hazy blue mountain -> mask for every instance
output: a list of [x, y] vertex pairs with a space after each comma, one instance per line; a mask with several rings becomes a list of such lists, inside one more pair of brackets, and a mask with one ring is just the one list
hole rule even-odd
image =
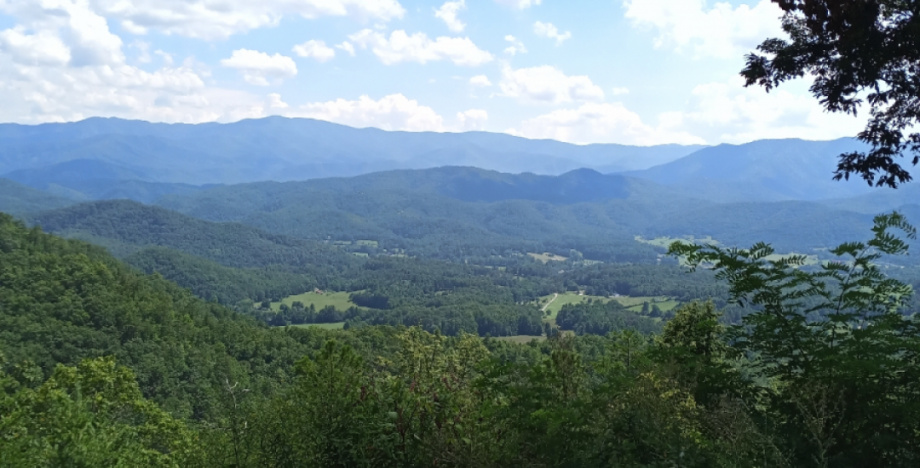
[[[874, 214], [891, 211], [896, 209], [901, 210], [903, 207], [920, 203], [920, 182], [914, 181], [899, 186], [897, 189], [883, 188], [878, 188], [867, 194], [858, 196], [827, 200], [823, 202], [827, 206], [839, 209], [845, 209], [861, 213]], [[920, 217], [911, 217], [910, 220], [915, 223], [920, 222]]]
[[202, 186], [172, 183], [152, 182], [144, 169], [129, 167], [97, 160], [77, 159], [35, 169], [22, 169], [6, 174], [6, 178], [22, 184], [48, 193], [78, 201], [105, 199], [129, 199], [149, 203], [167, 194], [186, 193], [200, 190]]
[[[460, 133], [390, 132], [371, 128], [359, 129], [317, 120], [272, 117], [227, 124], [159, 124], [135, 121], [95, 118], [73, 123], [27, 126], [15, 124], [0, 124], [0, 173], [25, 178], [23, 170], [40, 170], [27, 175], [31, 186], [52, 182], [39, 177], [45, 169], [58, 178], [62, 162], [81, 161], [84, 169], [89, 160], [118, 167], [118, 180], [201, 185], [235, 183], [270, 180], [282, 181], [358, 175], [384, 170], [429, 168], [447, 165], [465, 165], [516, 173], [523, 172], [558, 174], [585, 167], [609, 171], [642, 169], [687, 155], [702, 147], [670, 145], [639, 147], [609, 144], [581, 146], [546, 140], [529, 140], [508, 135], [480, 132]], [[79, 193], [105, 194], [105, 188], [74, 188]], [[92, 177], [109, 181], [108, 177]]]
[[168, 247], [234, 267], [258, 267], [274, 264], [287, 265], [305, 262], [306, 258], [317, 264], [316, 259], [334, 256], [339, 263], [346, 254], [319, 243], [272, 234], [247, 226], [235, 223], [215, 223], [189, 217], [170, 210], [126, 200], [107, 200], [83, 203], [60, 209], [46, 211], [26, 217], [29, 222], [41, 226], [45, 231], [68, 237], [80, 238], [104, 245], [121, 257], [130, 255], [143, 248], [153, 246]]
[[4, 212], [17, 215], [65, 207], [73, 204], [74, 202], [66, 198], [57, 196], [25, 186], [7, 179], [0, 178], [0, 212]]
[[721, 145], [702, 149], [683, 158], [645, 170], [625, 173], [630, 176], [652, 181], [664, 185], [689, 191], [705, 199], [722, 202], [749, 201], [816, 200], [854, 196], [871, 192], [872, 188], [861, 180], [836, 181], [832, 179], [839, 154], [863, 148], [863, 144], [855, 139], [846, 138], [830, 141], [808, 141], [795, 139], [777, 140], [763, 140], [741, 145]]
[[546, 245], [580, 247], [620, 244], [636, 236], [712, 236], [726, 244], [744, 245], [765, 239], [786, 250], [817, 248], [864, 237], [871, 224], [871, 216], [827, 207], [817, 203], [797, 201], [771, 202], [717, 203], [695, 199], [684, 193], [638, 179], [583, 170], [556, 176], [512, 175], [478, 169], [450, 167], [426, 170], [385, 172], [356, 177], [279, 183], [272, 182], [222, 186], [186, 195], [164, 197], [158, 204], [203, 220], [240, 222], [271, 232], [309, 239], [373, 239], [392, 246], [424, 246], [426, 252], [461, 244], [466, 249], [479, 245], [517, 245], [528, 242]]

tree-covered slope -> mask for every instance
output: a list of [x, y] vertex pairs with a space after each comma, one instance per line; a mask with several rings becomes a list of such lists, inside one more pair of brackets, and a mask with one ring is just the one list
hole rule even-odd
[[469, 168], [443, 168], [420, 171], [395, 171], [352, 178], [280, 183], [273, 182], [217, 187], [186, 196], [163, 198], [160, 205], [201, 219], [238, 222], [281, 234], [310, 239], [372, 239], [390, 247], [405, 248], [416, 254], [462, 258], [464, 254], [527, 249], [578, 249], [594, 260], [653, 261], [656, 252], [633, 242], [633, 236], [711, 236], [726, 244], [746, 244], [770, 237], [782, 249], [810, 249], [830, 246], [862, 233], [872, 223], [868, 216], [801, 201], [776, 202], [716, 203], [694, 199], [692, 191], [676, 191], [646, 181], [581, 171], [554, 177], [505, 174]]
[[64, 240], [24, 226], [7, 215], [0, 213], [0, 348], [10, 363], [19, 365], [23, 372], [50, 373], [56, 364], [76, 365], [84, 358], [114, 356], [119, 363], [131, 367], [137, 375], [141, 391], [177, 414], [194, 417], [205, 417], [217, 410], [221, 387], [226, 380], [240, 382], [257, 393], [269, 392], [275, 379], [289, 370], [294, 360], [305, 353], [298, 343], [283, 333], [273, 332], [252, 320], [213, 303], [207, 303], [157, 276], [141, 276], [98, 248], [81, 242]]
[[89, 236], [105, 245], [106, 240], [112, 241], [114, 250], [128, 254], [140, 249], [153, 246], [167, 247], [235, 267], [257, 267], [271, 265], [311, 266], [347, 263], [350, 257], [338, 250], [319, 243], [268, 233], [252, 227], [236, 223], [215, 223], [192, 218], [173, 211], [125, 200], [87, 202], [59, 210], [43, 212], [29, 218], [30, 222], [40, 226], [48, 232], [71, 237]]
[[0, 178], [0, 211], [17, 215], [21, 215], [46, 210], [55, 209], [71, 205], [75, 203], [67, 199], [25, 186], [5, 178]]

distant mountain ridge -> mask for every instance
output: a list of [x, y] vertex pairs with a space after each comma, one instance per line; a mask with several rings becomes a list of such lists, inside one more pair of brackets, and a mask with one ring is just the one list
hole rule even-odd
[[[0, 124], [0, 176], [43, 190], [54, 188], [57, 193], [75, 198], [95, 199], [106, 198], [109, 187], [128, 181], [164, 184], [230, 184], [271, 180], [283, 181], [352, 176], [393, 169], [422, 169], [450, 165], [472, 166], [504, 172], [557, 175], [580, 168], [590, 168], [603, 172], [642, 169], [673, 160], [694, 152], [703, 146], [666, 145], [643, 147], [611, 144], [577, 145], [548, 140], [530, 140], [509, 135], [481, 132], [456, 133], [394, 132], [370, 128], [359, 129], [317, 120], [269, 117], [226, 124], [165, 124], [115, 119], [93, 118], [73, 123], [34, 125]], [[73, 174], [86, 171], [94, 163], [97, 172], [81, 181], [74, 179]], [[175, 187], [160, 185], [159, 192], [167, 192]]]
[[833, 181], [833, 173], [837, 166], [838, 156], [842, 153], [866, 148], [864, 144], [852, 138], [844, 138], [831, 141], [811, 141], [796, 139], [762, 140], [740, 145], [725, 144], [701, 149], [683, 158], [644, 170], [624, 172], [623, 174], [694, 193], [698, 197], [717, 202], [802, 200], [811, 201], [858, 196], [872, 192], [873, 188], [860, 179], [845, 181]]

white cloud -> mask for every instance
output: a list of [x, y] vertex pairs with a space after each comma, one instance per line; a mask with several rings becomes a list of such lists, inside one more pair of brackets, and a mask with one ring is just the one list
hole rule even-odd
[[67, 64], [71, 59], [70, 48], [61, 41], [55, 34], [45, 31], [35, 34], [26, 34], [21, 26], [16, 28], [0, 31], [0, 51], [9, 53], [15, 63], [30, 65], [39, 65], [50, 66]]
[[174, 60], [172, 55], [168, 53], [158, 49], [158, 50], [154, 51], [154, 54], [160, 57], [163, 61], [165, 66], [172, 66], [174, 62]]
[[457, 113], [457, 119], [460, 132], [461, 131], [481, 131], [485, 129], [485, 126], [488, 120], [488, 111], [481, 109], [470, 109], [465, 111]]
[[768, 94], [759, 88], [745, 88], [741, 77], [733, 77], [729, 81], [698, 85], [692, 90], [691, 110], [679, 114], [684, 126], [694, 133], [705, 136], [712, 143], [726, 142], [739, 143], [768, 138], [832, 139], [856, 134], [865, 126], [866, 116], [858, 118], [849, 115], [826, 113], [816, 100], [807, 97], [808, 80], [791, 83]]
[[360, 128], [367, 127], [374, 127], [386, 130], [421, 131], [444, 131], [443, 118], [435, 112], [432, 108], [421, 105], [415, 100], [408, 99], [403, 94], [391, 94], [377, 100], [372, 99], [366, 95], [362, 96], [357, 100], [338, 99], [330, 101], [305, 104], [289, 115], [313, 118], [329, 121]]
[[510, 44], [505, 50], [504, 48], [504, 53], [511, 56], [515, 56], [519, 53], [527, 53], [527, 50], [523, 43], [512, 35], [506, 35], [504, 39]]
[[297, 68], [295, 62], [289, 57], [278, 54], [270, 55], [266, 53], [247, 49], [233, 50], [231, 57], [220, 61], [221, 65], [239, 70], [243, 75], [244, 80], [252, 85], [265, 86], [270, 85], [269, 78], [277, 82], [297, 75]]
[[613, 143], [643, 145], [649, 145], [670, 143], [689, 144], [698, 144], [703, 143], [702, 139], [686, 132], [672, 129], [669, 122], [655, 127], [643, 123], [639, 115], [627, 109], [618, 103], [585, 103], [575, 109], [560, 109], [523, 121], [518, 129], [508, 129], [508, 133], [529, 138], [542, 139], [552, 139], [580, 144], [595, 143]]
[[465, 28], [466, 24], [457, 18], [459, 11], [466, 8], [465, 0], [456, 0], [454, 1], [448, 1], [435, 11], [435, 17], [439, 18], [444, 21], [449, 30], [456, 33], [462, 32]]
[[[14, 64], [8, 67], [0, 67], [0, 95], [4, 96], [3, 104], [0, 108], [0, 121], [31, 123], [80, 120], [92, 116], [108, 116], [170, 122], [193, 122], [212, 121], [241, 113], [233, 109], [244, 106], [248, 98], [244, 94], [217, 89], [207, 89], [197, 64], [185, 63], [177, 67], [166, 67], [150, 72], [128, 65], [106, 65], [71, 68]], [[6, 59], [0, 53], [0, 61]]]
[[290, 106], [282, 100], [281, 94], [275, 93], [270, 93], [267, 97], [267, 101], [266, 103], [268, 108], [273, 110], [284, 109], [288, 109]]
[[332, 48], [327, 46], [323, 40], [310, 40], [304, 43], [294, 46], [292, 51], [299, 56], [312, 58], [320, 62], [325, 62], [335, 58], [335, 50]]
[[152, 58], [150, 54], [150, 43], [145, 41], [135, 40], [130, 45], [130, 47], [137, 50], [138, 54], [136, 58], [137, 62], [145, 64], [151, 62]]
[[605, 96], [603, 90], [592, 82], [588, 76], [568, 76], [555, 67], [547, 65], [528, 68], [514, 69], [506, 65], [502, 72], [502, 79], [499, 85], [503, 96], [517, 98], [522, 101], [557, 104], [578, 101], [602, 101]]
[[344, 51], [350, 55], [350, 56], [354, 57], [356, 53], [354, 46], [350, 42], [346, 41], [343, 41], [342, 43], [335, 45], [335, 48], [337, 48]]
[[655, 43], [656, 47], [671, 47], [680, 52], [691, 50], [696, 57], [710, 56], [722, 58], [739, 57], [746, 52], [752, 51], [765, 37], [782, 37], [779, 18], [783, 12], [769, 0], [761, 0], [755, 6], [741, 5], [734, 7], [730, 3], [720, 2], [707, 9], [706, 0], [624, 0], [625, 15], [636, 26], [654, 29], [658, 34]]
[[26, 24], [3, 31], [3, 47], [15, 59], [27, 61], [31, 59], [48, 64], [61, 63], [65, 56], [69, 56], [65, 63], [74, 66], [91, 66], [105, 64], [119, 64], [124, 62], [121, 38], [110, 32], [106, 18], [96, 13], [85, 0], [49, 0], [41, 2], [32, 2], [21, 0], [0, 2], [0, 9], [25, 20]]
[[146, 34], [150, 29], [169, 35], [177, 35], [210, 40], [220, 39], [259, 28], [276, 26], [284, 16], [298, 16], [309, 19], [325, 17], [350, 17], [362, 22], [384, 22], [403, 17], [405, 10], [397, 0], [219, 0], [83, 0], [91, 2], [95, 10], [111, 18], [118, 20], [125, 29], [134, 34]]
[[469, 38], [449, 37], [438, 37], [434, 40], [429, 39], [424, 33], [416, 33], [409, 36], [404, 30], [397, 30], [392, 32], [388, 39], [384, 34], [369, 29], [365, 29], [348, 37], [350, 41], [364, 49], [370, 48], [383, 64], [390, 65], [402, 62], [417, 62], [422, 64], [432, 61], [449, 60], [459, 66], [478, 66], [493, 61], [493, 55], [478, 48]]
[[469, 82], [472, 86], [481, 87], [489, 87], [493, 85], [486, 75], [477, 75], [470, 78]]
[[498, 3], [512, 8], [523, 10], [536, 5], [540, 5], [542, 0], [494, 0]]
[[573, 36], [569, 30], [564, 33], [560, 33], [557, 27], [550, 23], [544, 23], [540, 21], [536, 21], [533, 27], [534, 33], [538, 36], [544, 37], [555, 40], [557, 45], [559, 45], [566, 40], [570, 39]]

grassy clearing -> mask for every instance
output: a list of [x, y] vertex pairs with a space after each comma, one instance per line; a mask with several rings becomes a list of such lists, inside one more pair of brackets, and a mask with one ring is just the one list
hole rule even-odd
[[344, 311], [353, 306], [357, 306], [349, 298], [350, 293], [344, 292], [325, 292], [321, 294], [313, 292], [309, 292], [284, 298], [279, 302], [275, 302], [271, 303], [271, 309], [279, 312], [281, 303], [290, 306], [296, 301], [300, 301], [306, 308], [312, 304], [318, 310], [330, 305], [334, 307], [338, 310]]
[[[803, 255], [794, 252], [787, 254], [775, 254], [764, 257], [768, 260], [773, 261], [780, 260], [787, 257], [794, 255]], [[820, 262], [817, 255], [806, 255], [804, 266], [818, 265]]]
[[[574, 292], [568, 292], [561, 294], [547, 306], [546, 311], [551, 313], [543, 319], [553, 324], [557, 315], [563, 306], [570, 304], [577, 304], [592, 299], [607, 302], [615, 300], [628, 309], [635, 312], [641, 312], [643, 303], [647, 302], [651, 305], [657, 305], [662, 312], [670, 311], [680, 305], [680, 302], [665, 296], [661, 296], [653, 297], [649, 296], [637, 297], [623, 296], [609, 297], [580, 295]], [[541, 308], [547, 304], [555, 296], [549, 295], [541, 298], [538, 304]]]
[[657, 305], [662, 312], [667, 312], [679, 306], [680, 302], [664, 296], [656, 297], [635, 297], [619, 296], [621, 297], [614, 298], [628, 309], [635, 312], [641, 312], [644, 302], [648, 302], [650, 307], [653, 305]]
[[[670, 244], [677, 240], [684, 241], [696, 244], [709, 244], [718, 246], [721, 244], [710, 236], [702, 238], [696, 238], [692, 236], [686, 236], [682, 238], [660, 237], [652, 239], [645, 239], [640, 236], [635, 236], [636, 241], [665, 248], [669, 248]], [[766, 259], [773, 261], [782, 259], [794, 255], [805, 255], [794, 252], [783, 254], [775, 254], [767, 256]], [[818, 265], [820, 262], [817, 255], [806, 255], [805, 266]], [[682, 257], [679, 261], [683, 266], [684, 260]]]
[[313, 327], [318, 328], [330, 330], [338, 330], [344, 328], [345, 322], [334, 322], [332, 323], [325, 323], [307, 324], [303, 324], [291, 325], [292, 327], [305, 328]]
[[708, 244], [721, 245], [718, 241], [709, 236], [701, 238], [696, 238], [693, 236], [687, 236], [679, 238], [674, 238], [666, 236], [650, 239], [646, 239], [641, 236], [635, 236], [634, 239], [639, 242], [655, 246], [662, 247], [666, 249], [675, 241], [687, 241], [691, 243], [702, 244]]
[[556, 261], [563, 262], [569, 259], [563, 256], [557, 255], [547, 252], [541, 254], [535, 253], [528, 253], [528, 255], [537, 260], [543, 262], [541, 263], [546, 263], [550, 261]]
[[577, 304], [592, 299], [605, 301], [605, 302], [610, 300], [610, 298], [598, 296], [594, 296], [580, 295], [576, 292], [567, 292], [558, 295], [554, 301], [553, 299], [554, 295], [544, 296], [538, 301], [541, 308], [550, 301], [553, 300], [546, 309], [551, 314], [546, 318], [554, 321], [556, 316], [563, 306], [570, 304]]
[[544, 336], [518, 335], [510, 336], [495, 337], [494, 339], [502, 341], [506, 341], [520, 344], [524, 344], [528, 343], [532, 341], [543, 341], [547, 338]]

